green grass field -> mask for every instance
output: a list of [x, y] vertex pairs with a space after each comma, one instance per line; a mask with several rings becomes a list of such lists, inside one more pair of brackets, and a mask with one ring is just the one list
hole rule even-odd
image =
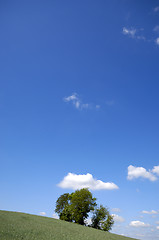
[[98, 230], [87, 227], [81, 226], [77, 224], [54, 219], [46, 217], [37, 216], [23, 213], [0, 211], [0, 240], [129, 240], [133, 239]]

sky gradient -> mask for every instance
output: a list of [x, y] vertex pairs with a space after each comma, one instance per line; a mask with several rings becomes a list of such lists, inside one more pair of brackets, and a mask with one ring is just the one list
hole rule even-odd
[[60, 1], [42, 0], [12, 1], [0, 0], [0, 107], [0, 164], [1, 168], [0, 181], [1, 187], [0, 210], [19, 211], [53, 217], [57, 197], [66, 192], [71, 192], [82, 187], [88, 187], [96, 198], [98, 203], [108, 207], [115, 220], [112, 232], [140, 239], [149, 240], [159, 239], [159, 165], [159, 19], [159, 1], [117, 0], [76, 0]]

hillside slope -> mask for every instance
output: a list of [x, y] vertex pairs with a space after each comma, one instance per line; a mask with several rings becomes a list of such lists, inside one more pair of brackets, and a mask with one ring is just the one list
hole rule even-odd
[[0, 211], [0, 239], [5, 240], [129, 240], [133, 239], [98, 230], [87, 227], [81, 226], [76, 224], [50, 218], [32, 215], [23, 213]]

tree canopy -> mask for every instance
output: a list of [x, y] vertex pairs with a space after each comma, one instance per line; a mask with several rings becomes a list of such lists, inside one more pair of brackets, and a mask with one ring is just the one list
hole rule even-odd
[[64, 194], [59, 197], [56, 202], [56, 207], [55, 211], [59, 216], [60, 219], [65, 221], [74, 222], [83, 225], [85, 225], [86, 220], [88, 217], [90, 212], [92, 212], [93, 216], [91, 220], [92, 224], [88, 226], [105, 231], [109, 231], [114, 223], [113, 218], [109, 213], [108, 209], [102, 206], [101, 204], [99, 208], [97, 208], [96, 199], [97, 198], [93, 198], [92, 194], [88, 189], [84, 188], [83, 189], [77, 190], [71, 194], [67, 193]]
[[101, 204], [100, 207], [95, 209], [92, 219], [92, 222], [91, 227], [105, 231], [107, 231], [111, 230], [111, 228], [114, 223], [113, 217], [110, 215], [108, 209], [104, 207]]

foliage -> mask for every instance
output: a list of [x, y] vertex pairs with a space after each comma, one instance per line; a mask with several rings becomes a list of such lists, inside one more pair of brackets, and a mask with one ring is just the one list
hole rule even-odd
[[113, 218], [109, 213], [108, 209], [100, 205], [100, 207], [95, 209], [96, 203], [96, 198], [93, 198], [92, 193], [87, 189], [84, 188], [80, 190], [76, 190], [74, 193], [68, 194], [70, 193], [66, 193], [62, 195], [57, 199], [55, 212], [58, 213], [60, 219], [65, 221], [74, 222], [83, 225], [85, 225], [85, 221], [88, 217], [89, 214], [92, 210], [93, 214], [91, 227], [105, 231], [109, 231], [114, 223]]
[[105, 231], [107, 231], [111, 230], [112, 226], [114, 223], [113, 217], [110, 215], [108, 209], [104, 207], [101, 204], [100, 207], [95, 209], [92, 219], [92, 222], [91, 227]]
[[101, 205], [100, 204], [100, 208], [96, 208], [93, 215], [92, 219], [92, 223], [91, 225], [92, 227], [97, 229], [101, 229], [101, 222], [105, 219], [108, 214], [108, 210], [104, 207]]
[[101, 227], [101, 228], [103, 231], [107, 231], [111, 230], [112, 226], [114, 223], [113, 216], [111, 216], [110, 214], [108, 215], [106, 220], [102, 222]]
[[76, 190], [75, 193], [72, 194], [71, 203], [71, 209], [73, 216], [74, 221], [79, 224], [84, 225], [84, 220], [87, 219], [88, 215], [89, 212], [94, 210], [94, 208], [96, 205], [96, 198], [94, 198], [92, 197], [92, 193], [87, 189], [83, 189], [79, 190]]
[[61, 220], [63, 220], [67, 221], [72, 222], [73, 218], [72, 220], [72, 214], [70, 208], [70, 203], [71, 195], [68, 193], [64, 193], [66, 194], [61, 195], [56, 202], [56, 207], [55, 211], [59, 216]]
[[56, 207], [55, 212], [58, 213], [59, 216], [61, 220], [63, 220], [77, 223], [83, 225], [85, 224], [85, 220], [88, 216], [89, 212], [94, 210], [94, 208], [96, 205], [96, 198], [94, 198], [92, 197], [92, 193], [87, 189], [83, 188], [85, 189], [77, 190], [74, 193], [70, 194], [67, 193], [60, 196], [56, 202]]

